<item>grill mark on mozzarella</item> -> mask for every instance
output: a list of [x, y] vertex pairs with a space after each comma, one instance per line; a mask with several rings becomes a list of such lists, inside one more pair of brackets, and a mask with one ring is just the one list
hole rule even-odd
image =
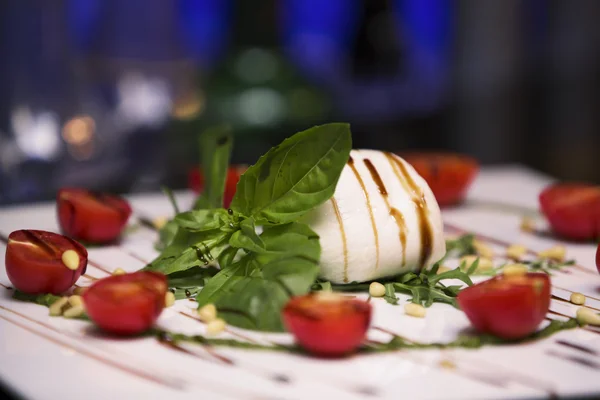
[[364, 182], [354, 164], [354, 161], [352, 157], [350, 157], [348, 163], [362, 189], [365, 199], [370, 218], [371, 223], [375, 241], [376, 253], [376, 257], [375, 270], [377, 270], [379, 266], [379, 258], [380, 260], [379, 251], [379, 237], [374, 217], [370, 199], [368, 192], [366, 189]]
[[401, 212], [397, 209], [391, 206], [389, 199], [389, 195], [385, 186], [377, 170], [373, 164], [369, 159], [363, 159], [364, 164], [365, 164], [378, 188], [379, 191], [387, 206], [390, 216], [394, 218], [399, 230], [399, 236], [402, 247], [402, 266], [404, 266], [406, 261], [406, 226], [404, 218]]
[[339, 227], [342, 240], [343, 251], [344, 265], [344, 276], [343, 278], [345, 283], [348, 283], [348, 255], [347, 240], [344, 226], [341, 214], [337, 202], [333, 196], [330, 200], [331, 200], [334, 210]]
[[432, 254], [433, 240], [433, 233], [428, 218], [428, 212], [426, 200], [422, 191], [412, 178], [408, 172], [402, 161], [395, 157], [393, 154], [386, 152], [385, 154], [389, 161], [398, 179], [402, 182], [404, 187], [411, 188], [407, 191], [410, 196], [415, 206], [419, 222], [421, 242], [421, 247], [419, 261], [419, 270], [423, 269], [428, 259]]

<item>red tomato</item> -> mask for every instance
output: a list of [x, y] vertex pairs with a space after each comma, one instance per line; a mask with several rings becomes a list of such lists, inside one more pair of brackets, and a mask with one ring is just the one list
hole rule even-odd
[[468, 156], [454, 153], [434, 152], [410, 152], [399, 155], [412, 165], [428, 184], [440, 206], [446, 206], [455, 204], [461, 202], [466, 195], [467, 191], [477, 174], [479, 169], [479, 164], [475, 159]]
[[285, 306], [283, 312], [283, 319], [288, 329], [295, 337], [299, 344], [309, 352], [317, 355], [333, 357], [347, 354], [357, 349], [364, 340], [371, 320], [371, 305], [364, 301], [333, 294], [310, 294], [292, 298]]
[[[234, 165], [229, 167], [226, 182], [224, 196], [224, 207], [228, 208], [235, 194], [237, 185], [241, 175], [249, 168], [245, 165]], [[197, 193], [201, 193], [204, 188], [204, 178], [197, 167], [190, 171], [188, 180], [190, 189]]]
[[524, 337], [534, 332], [545, 317], [550, 305], [550, 292], [551, 286], [549, 276], [543, 273], [528, 273], [523, 275], [511, 276], [501, 275], [465, 289], [460, 292], [457, 299], [460, 306], [476, 329], [484, 333], [489, 333], [504, 339], [516, 339]]
[[554, 232], [567, 238], [575, 240], [587, 240], [600, 238], [600, 186], [576, 183], [561, 183], [552, 185], [543, 190], [539, 197], [541, 210], [548, 220]]
[[60, 225], [64, 233], [77, 239], [92, 243], [106, 243], [116, 240], [121, 234], [127, 223], [132, 211], [130, 206], [126, 200], [118, 196], [100, 193], [95, 193], [84, 189], [64, 188], [59, 191], [57, 197], [58, 217]]
[[152, 327], [164, 308], [166, 292], [168, 288], [166, 277], [159, 273], [148, 271], [141, 271], [122, 275], [114, 275], [97, 281], [84, 292], [83, 299], [86, 311], [91, 320], [102, 329], [108, 332], [121, 335], [132, 335], [140, 333]]
[[[59, 294], [70, 288], [85, 271], [87, 264], [87, 250], [79, 243], [65, 236], [50, 232], [35, 230], [20, 230], [12, 232], [9, 236], [5, 257], [6, 270], [9, 279], [16, 288], [24, 293], [35, 294], [49, 293]], [[68, 250], [75, 251], [79, 259], [76, 269], [70, 269], [62, 262], [62, 254]]]

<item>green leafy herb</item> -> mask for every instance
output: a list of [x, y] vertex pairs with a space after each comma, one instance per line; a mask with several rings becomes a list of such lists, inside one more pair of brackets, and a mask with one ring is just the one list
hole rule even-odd
[[165, 186], [161, 187], [161, 189], [163, 192], [168, 198], [175, 212], [177, 215], [180, 211], [177, 201], [171, 189]]
[[61, 296], [50, 294], [45, 294], [35, 295], [27, 294], [17, 290], [15, 290], [12, 295], [13, 299], [19, 300], [20, 301], [29, 302], [48, 307], [61, 298]]
[[386, 283], [385, 286], [385, 292], [384, 299], [389, 303], [393, 305], [397, 305], [398, 303], [398, 297], [397, 299], [394, 283]]
[[461, 257], [467, 255], [477, 254], [476, 247], [475, 249], [474, 242], [475, 238], [473, 234], [464, 234], [456, 239], [450, 240], [446, 240], [446, 248], [447, 254], [452, 256]]
[[[329, 124], [312, 128], [294, 135], [272, 149], [242, 175], [230, 210], [220, 209], [223, 194], [231, 144], [223, 130], [212, 130], [202, 135], [203, 172], [206, 180], [206, 188], [196, 205], [202, 203], [203, 208], [177, 214], [169, 227], [161, 254], [144, 269], [159, 271], [167, 275], [180, 274], [178, 285], [171, 281], [171, 286], [179, 296], [181, 289], [198, 292], [199, 283], [205, 285], [196, 298], [200, 306], [214, 302], [221, 316], [230, 324], [247, 328], [268, 331], [281, 331], [283, 327], [280, 311], [291, 296], [308, 293], [317, 278], [320, 253], [319, 237], [306, 225], [295, 221], [306, 213], [329, 199], [333, 194], [342, 170], [347, 162], [351, 148], [351, 136], [348, 124]], [[186, 275], [185, 271], [194, 271], [217, 261], [221, 270], [213, 276], [196, 278]]]
[[204, 179], [204, 190], [194, 205], [193, 209], [218, 208], [223, 207], [223, 197], [229, 165], [230, 156], [233, 144], [233, 138], [231, 134], [231, 127], [228, 125], [222, 125], [206, 130], [200, 137], [199, 141], [202, 164], [200, 169], [200, 173]]
[[150, 270], [164, 273], [166, 275], [199, 266], [208, 266], [219, 256], [227, 244], [231, 233], [221, 231], [220, 229], [215, 229], [203, 232], [190, 232], [179, 228], [171, 244], [153, 261], [144, 268], [144, 270]]
[[307, 212], [328, 200], [333, 195], [340, 175], [348, 159], [351, 148], [351, 136], [348, 124], [336, 123], [314, 127], [296, 134], [272, 149], [262, 157], [241, 176], [230, 208], [247, 217], [253, 217], [258, 225], [287, 223], [295, 221]]
[[[158, 251], [163, 251], [167, 246], [171, 244], [177, 232], [178, 226], [172, 218], [171, 220], [167, 221], [164, 226], [159, 229], [159, 240], [155, 244], [155, 249]], [[161, 189], [169, 199], [174, 210], [175, 214], [178, 214], [180, 211], [177, 202], [173, 193], [168, 187], [162, 187]]]
[[560, 270], [565, 267], [575, 265], [575, 260], [570, 260], [563, 262], [558, 261], [549, 259], [539, 259], [531, 261], [522, 261], [521, 263], [527, 266], [530, 272], [542, 272], [552, 275], [552, 271]]
[[[19, 301], [28, 302], [44, 306], [49, 307], [55, 302], [62, 297], [57, 295], [51, 294], [45, 294], [33, 295], [24, 293], [16, 289], [13, 293], [12, 298]], [[72, 319], [89, 320], [89, 318], [86, 314], [82, 315]]]
[[[458, 308], [456, 298], [460, 290], [464, 285], [447, 286], [441, 282], [450, 279], [462, 281], [469, 286], [473, 284], [468, 274], [459, 267], [455, 269], [437, 274], [443, 259], [435, 264], [430, 270], [424, 270], [418, 273], [411, 272], [401, 275], [380, 280], [385, 286], [386, 290], [384, 298], [387, 302], [393, 305], [398, 305], [398, 300], [396, 296], [396, 292], [413, 295], [410, 301], [424, 306], [429, 307], [435, 302], [449, 304]], [[335, 291], [345, 292], [368, 291], [369, 283], [354, 283], [340, 285], [336, 284], [332, 286]]]
[[169, 286], [174, 292], [176, 299], [190, 298], [194, 298], [197, 294], [207, 283], [210, 279], [216, 275], [219, 271], [216, 267], [211, 266], [209, 267], [195, 267], [184, 271], [173, 273], [168, 276], [168, 282]]
[[291, 296], [308, 293], [318, 274], [318, 262], [320, 255], [320, 246], [318, 237], [307, 225], [295, 222], [287, 224], [266, 227], [259, 238], [264, 246], [248, 253], [235, 263], [224, 268], [208, 282], [197, 298], [200, 307], [208, 303], [215, 303], [221, 316], [228, 322], [239, 327], [264, 331], [284, 331], [281, 319], [281, 310]]

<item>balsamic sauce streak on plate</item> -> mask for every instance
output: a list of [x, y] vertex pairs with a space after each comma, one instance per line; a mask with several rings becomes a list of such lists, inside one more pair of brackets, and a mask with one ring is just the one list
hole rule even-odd
[[421, 244], [419, 263], [419, 271], [424, 268], [433, 251], [433, 232], [428, 217], [428, 209], [424, 194], [420, 187], [417, 185], [408, 172], [403, 162], [391, 153], [385, 153], [390, 163], [395, 174], [404, 187], [409, 189], [407, 191], [414, 203], [419, 223], [420, 238]]
[[88, 258], [88, 264], [89, 264], [98, 269], [104, 272], [109, 275], [112, 275], [112, 272], [111, 272], [107, 269], [101, 265], [95, 262]]
[[[600, 334], [600, 330], [595, 329], [591, 328], [588, 326], [581, 326], [580, 329], [597, 334]], [[551, 310], [550, 311], [549, 309], [548, 314], [553, 315], [557, 315], [566, 318], [574, 318], [559, 312]], [[554, 320], [554, 318], [548, 318], [546, 319]]]
[[545, 353], [548, 355], [567, 361], [573, 362], [586, 367], [594, 369], [600, 369], [600, 364], [592, 360], [578, 356], [574, 355], [570, 355], [564, 354], [551, 350], [547, 350]]
[[589, 348], [585, 346], [561, 339], [555, 341], [556, 343], [569, 348], [574, 349], [586, 354], [593, 355], [597, 356], [600, 355], [598, 351]]
[[347, 165], [349, 165], [362, 189], [365, 198], [367, 209], [369, 213], [371, 223], [374, 236], [376, 251], [375, 266], [375, 270], [377, 270], [379, 266], [379, 261], [380, 257], [379, 252], [380, 252], [379, 245], [379, 237], [374, 217], [370, 199], [368, 192], [366, 188], [363, 180], [355, 166], [354, 161], [352, 157], [350, 157]]
[[381, 195], [387, 206], [389, 213], [395, 221], [399, 230], [399, 237], [402, 248], [402, 266], [404, 266], [406, 262], [406, 242], [407, 238], [406, 233], [406, 226], [404, 217], [400, 211], [390, 205], [389, 195], [385, 186], [377, 170], [370, 160], [364, 159], [363, 161], [370, 173], [374, 182], [375, 182]]
[[[572, 293], [579, 293], [574, 291], [573, 291], [569, 289], [564, 288], [553, 285], [553, 288], [566, 291]], [[600, 301], [600, 298], [598, 298], [585, 294], [585, 297], [588, 298], [595, 300]]]
[[[287, 384], [292, 382], [293, 380], [290, 376], [279, 373], [272, 375], [268, 378], [280, 383], [284, 383]], [[312, 379], [321, 381], [321, 382], [335, 387], [342, 390], [350, 390], [347, 388], [343, 387], [343, 383], [336, 384], [329, 379], [325, 379], [320, 375], [314, 375]], [[262, 344], [254, 339], [232, 330], [226, 328], [227, 333], [233, 336], [254, 344]], [[181, 311], [176, 311], [180, 314], [186, 317], [194, 320], [204, 325], [204, 322], [189, 314]], [[350, 391], [361, 392], [366, 388], [371, 392], [376, 393], [377, 389], [372, 387], [366, 386], [367, 387], [356, 388]], [[269, 345], [276, 346], [277, 344], [262, 337], [263, 343]], [[257, 374], [256, 369], [244, 368], [246, 370]], [[231, 365], [240, 366], [234, 363], [232, 359]], [[208, 345], [203, 345], [210, 347]]]
[[[145, 371], [135, 369], [112, 360], [93, 353], [84, 348], [76, 346], [69, 342], [57, 339], [44, 333], [26, 326], [9, 318], [0, 315], [0, 318], [12, 324], [28, 331], [36, 335], [44, 338], [54, 343], [67, 348], [89, 358], [91, 358], [106, 365], [114, 367], [122, 371], [146, 380], [155, 383], [163, 385], [176, 390], [182, 390], [181, 386], [172, 382], [165, 380], [158, 376], [153, 375]], [[13, 310], [0, 306], [1, 309], [8, 311], [45, 328], [60, 334], [73, 338], [76, 336], [61, 331], [49, 325], [28, 317]]]
[[[575, 304], [571, 302], [571, 301], [552, 294], [551, 297], [554, 300], [566, 303], [573, 305], [575, 305]], [[600, 309], [587, 305], [585, 305], [585, 308], [587, 308], [600, 312]]]
[[343, 279], [345, 283], [349, 283], [348, 276], [348, 252], [347, 239], [344, 226], [342, 217], [335, 197], [331, 197], [330, 202], [331, 200], [336, 217], [339, 226], [342, 242], [343, 253], [344, 263], [344, 270]]
[[[210, 355], [231, 366], [237, 366], [236, 362], [233, 359], [220, 355], [215, 352], [213, 347], [207, 344], [200, 344]], [[270, 379], [276, 381], [277, 383], [288, 384], [293, 380], [288, 376], [284, 374], [280, 373], [270, 376]], [[226, 332], [232, 335], [255, 344], [258, 343], [254, 340], [231, 330], [227, 329]], [[169, 340], [166, 344], [186, 353], [198, 357], [199, 355], [183, 348]], [[178, 311], [178, 313], [200, 323], [204, 323], [196, 318], [182, 311]], [[252, 368], [253, 374], [258, 372]], [[271, 345], [274, 345], [274, 343], [266, 341]]]

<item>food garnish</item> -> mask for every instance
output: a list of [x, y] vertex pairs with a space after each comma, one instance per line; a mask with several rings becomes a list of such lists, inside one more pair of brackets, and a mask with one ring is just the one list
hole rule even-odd
[[114, 275], [94, 282], [85, 292], [82, 296], [87, 314], [92, 321], [103, 330], [113, 334], [126, 335], [136, 335], [151, 328], [165, 306], [165, 298], [167, 290], [167, 281], [164, 275], [156, 272], [142, 271], [121, 275]]
[[547, 314], [550, 303], [550, 280], [547, 274], [537, 273], [530, 273], [522, 275], [500, 275], [491, 279], [465, 289], [458, 294], [458, 303], [476, 329], [483, 333], [488, 333], [506, 339], [518, 339], [529, 335], [536, 330]]
[[6, 270], [9, 279], [15, 287], [22, 292], [30, 294], [40, 294], [44, 293], [61, 294], [70, 288], [85, 271], [87, 264], [87, 252], [85, 248], [75, 241], [65, 236], [50, 232], [35, 230], [19, 230], [11, 233], [8, 238], [5, 259]]
[[514, 244], [507, 247], [506, 252], [506, 256], [516, 261], [518, 261], [527, 253], [527, 249], [524, 245]]
[[111, 242], [119, 238], [125, 227], [132, 211], [128, 202], [119, 196], [102, 193], [96, 193], [88, 190], [76, 188], [63, 188], [58, 192], [57, 203], [58, 221], [63, 232], [70, 237], [86, 242], [100, 244]]
[[[565, 321], [553, 320], [544, 328], [523, 338], [514, 340], [506, 340], [493, 335], [477, 333], [468, 333], [460, 334], [455, 340], [445, 343], [418, 343], [393, 335], [389, 341], [383, 342], [377, 342], [373, 341], [365, 342], [356, 350], [357, 354], [364, 354], [388, 352], [394, 352], [402, 350], [442, 349], [459, 348], [475, 349], [490, 345], [510, 345], [533, 342], [549, 337], [559, 332], [576, 328], [580, 326], [576, 318], [572, 318]], [[278, 344], [266, 345], [231, 339], [208, 338], [202, 335], [186, 335], [157, 329], [152, 332], [159, 338], [166, 338], [173, 343], [185, 342], [203, 345], [220, 346], [250, 350], [276, 351], [290, 353], [304, 353], [303, 349], [296, 345], [288, 345]]]
[[539, 199], [541, 210], [548, 220], [553, 231], [559, 235], [574, 240], [594, 240], [600, 238], [600, 186], [578, 183], [559, 183], [548, 186], [540, 195]]
[[600, 314], [597, 313], [588, 308], [584, 307], [581, 307], [577, 310], [576, 315], [577, 321], [582, 325], [589, 325], [600, 326]]
[[[228, 158], [222, 155], [211, 157], [214, 166], [205, 166], [204, 171], [211, 171], [212, 180], [196, 203], [197, 209], [179, 214], [174, 218], [176, 229], [171, 241], [167, 243], [161, 255], [144, 269], [170, 274], [186, 272], [189, 279], [203, 278], [205, 285], [196, 297], [200, 307], [213, 302], [219, 310], [219, 314], [227, 323], [245, 328], [269, 331], [284, 331], [280, 311], [292, 295], [300, 295], [308, 293], [319, 272], [318, 266], [321, 250], [318, 236], [305, 224], [298, 221], [307, 212], [326, 201], [332, 196], [341, 172], [347, 162], [351, 146], [351, 136], [348, 124], [327, 124], [296, 134], [271, 150], [242, 176], [229, 209], [219, 208], [222, 203], [222, 190], [225, 180]], [[225, 142], [216, 131], [205, 143], [204, 151], [212, 155], [230, 150], [218, 144]], [[221, 270], [206, 282], [203, 269], [218, 261]], [[262, 233], [257, 233], [257, 226], [262, 226]], [[181, 279], [183, 284], [190, 286], [186, 279]]]
[[373, 297], [381, 297], [385, 296], [386, 290], [385, 286], [382, 284], [378, 282], [372, 282], [369, 286], [369, 295]]
[[412, 303], [408, 303], [404, 306], [405, 314], [407, 315], [419, 318], [424, 318], [426, 314], [426, 309], [422, 306], [419, 304]]
[[586, 299], [584, 294], [577, 292], [575, 292], [570, 295], [570, 302], [577, 305], [581, 305], [585, 304], [585, 301]]
[[[230, 205], [236, 191], [236, 187], [242, 174], [247, 170], [248, 166], [246, 165], [230, 165], [227, 171], [227, 174], [223, 199], [223, 207], [228, 208]], [[200, 194], [204, 191], [206, 182], [205, 181], [204, 174], [201, 168], [195, 168], [189, 172], [189, 187], [196, 193]]]
[[[519, 255], [518, 265], [524, 265], [528, 272], [542, 272], [552, 275], [553, 270], [554, 272], [575, 264], [575, 260], [565, 260], [566, 255], [565, 250], [562, 246], [557, 246], [539, 253], [537, 259], [524, 259], [521, 253], [521, 245], [513, 245], [508, 248], [517, 248], [517, 254], [511, 254], [507, 251], [506, 256], [512, 261], [490, 268], [491, 260], [486, 259], [478, 256], [477, 251], [473, 243], [474, 239], [474, 235], [470, 234], [463, 235], [446, 241], [447, 247], [447, 252], [446, 257], [455, 256], [461, 257], [461, 268], [470, 270], [469, 275], [475, 275], [494, 276], [503, 273], [505, 268], [516, 265], [513, 261]], [[479, 263], [483, 261], [485, 268], [480, 268]], [[542, 257], [538, 257], [541, 253]]]
[[443, 207], [453, 205], [463, 201], [470, 186], [477, 174], [479, 169], [478, 161], [468, 156], [454, 153], [436, 152], [416, 152], [414, 153], [403, 153], [399, 154], [416, 169], [419, 174], [425, 179], [432, 190], [439, 205]]
[[319, 292], [292, 298], [283, 309], [283, 318], [288, 329], [294, 336], [297, 342], [308, 352], [319, 356], [336, 357], [351, 353], [357, 349], [364, 341], [371, 319], [371, 305], [365, 301], [329, 292]]

